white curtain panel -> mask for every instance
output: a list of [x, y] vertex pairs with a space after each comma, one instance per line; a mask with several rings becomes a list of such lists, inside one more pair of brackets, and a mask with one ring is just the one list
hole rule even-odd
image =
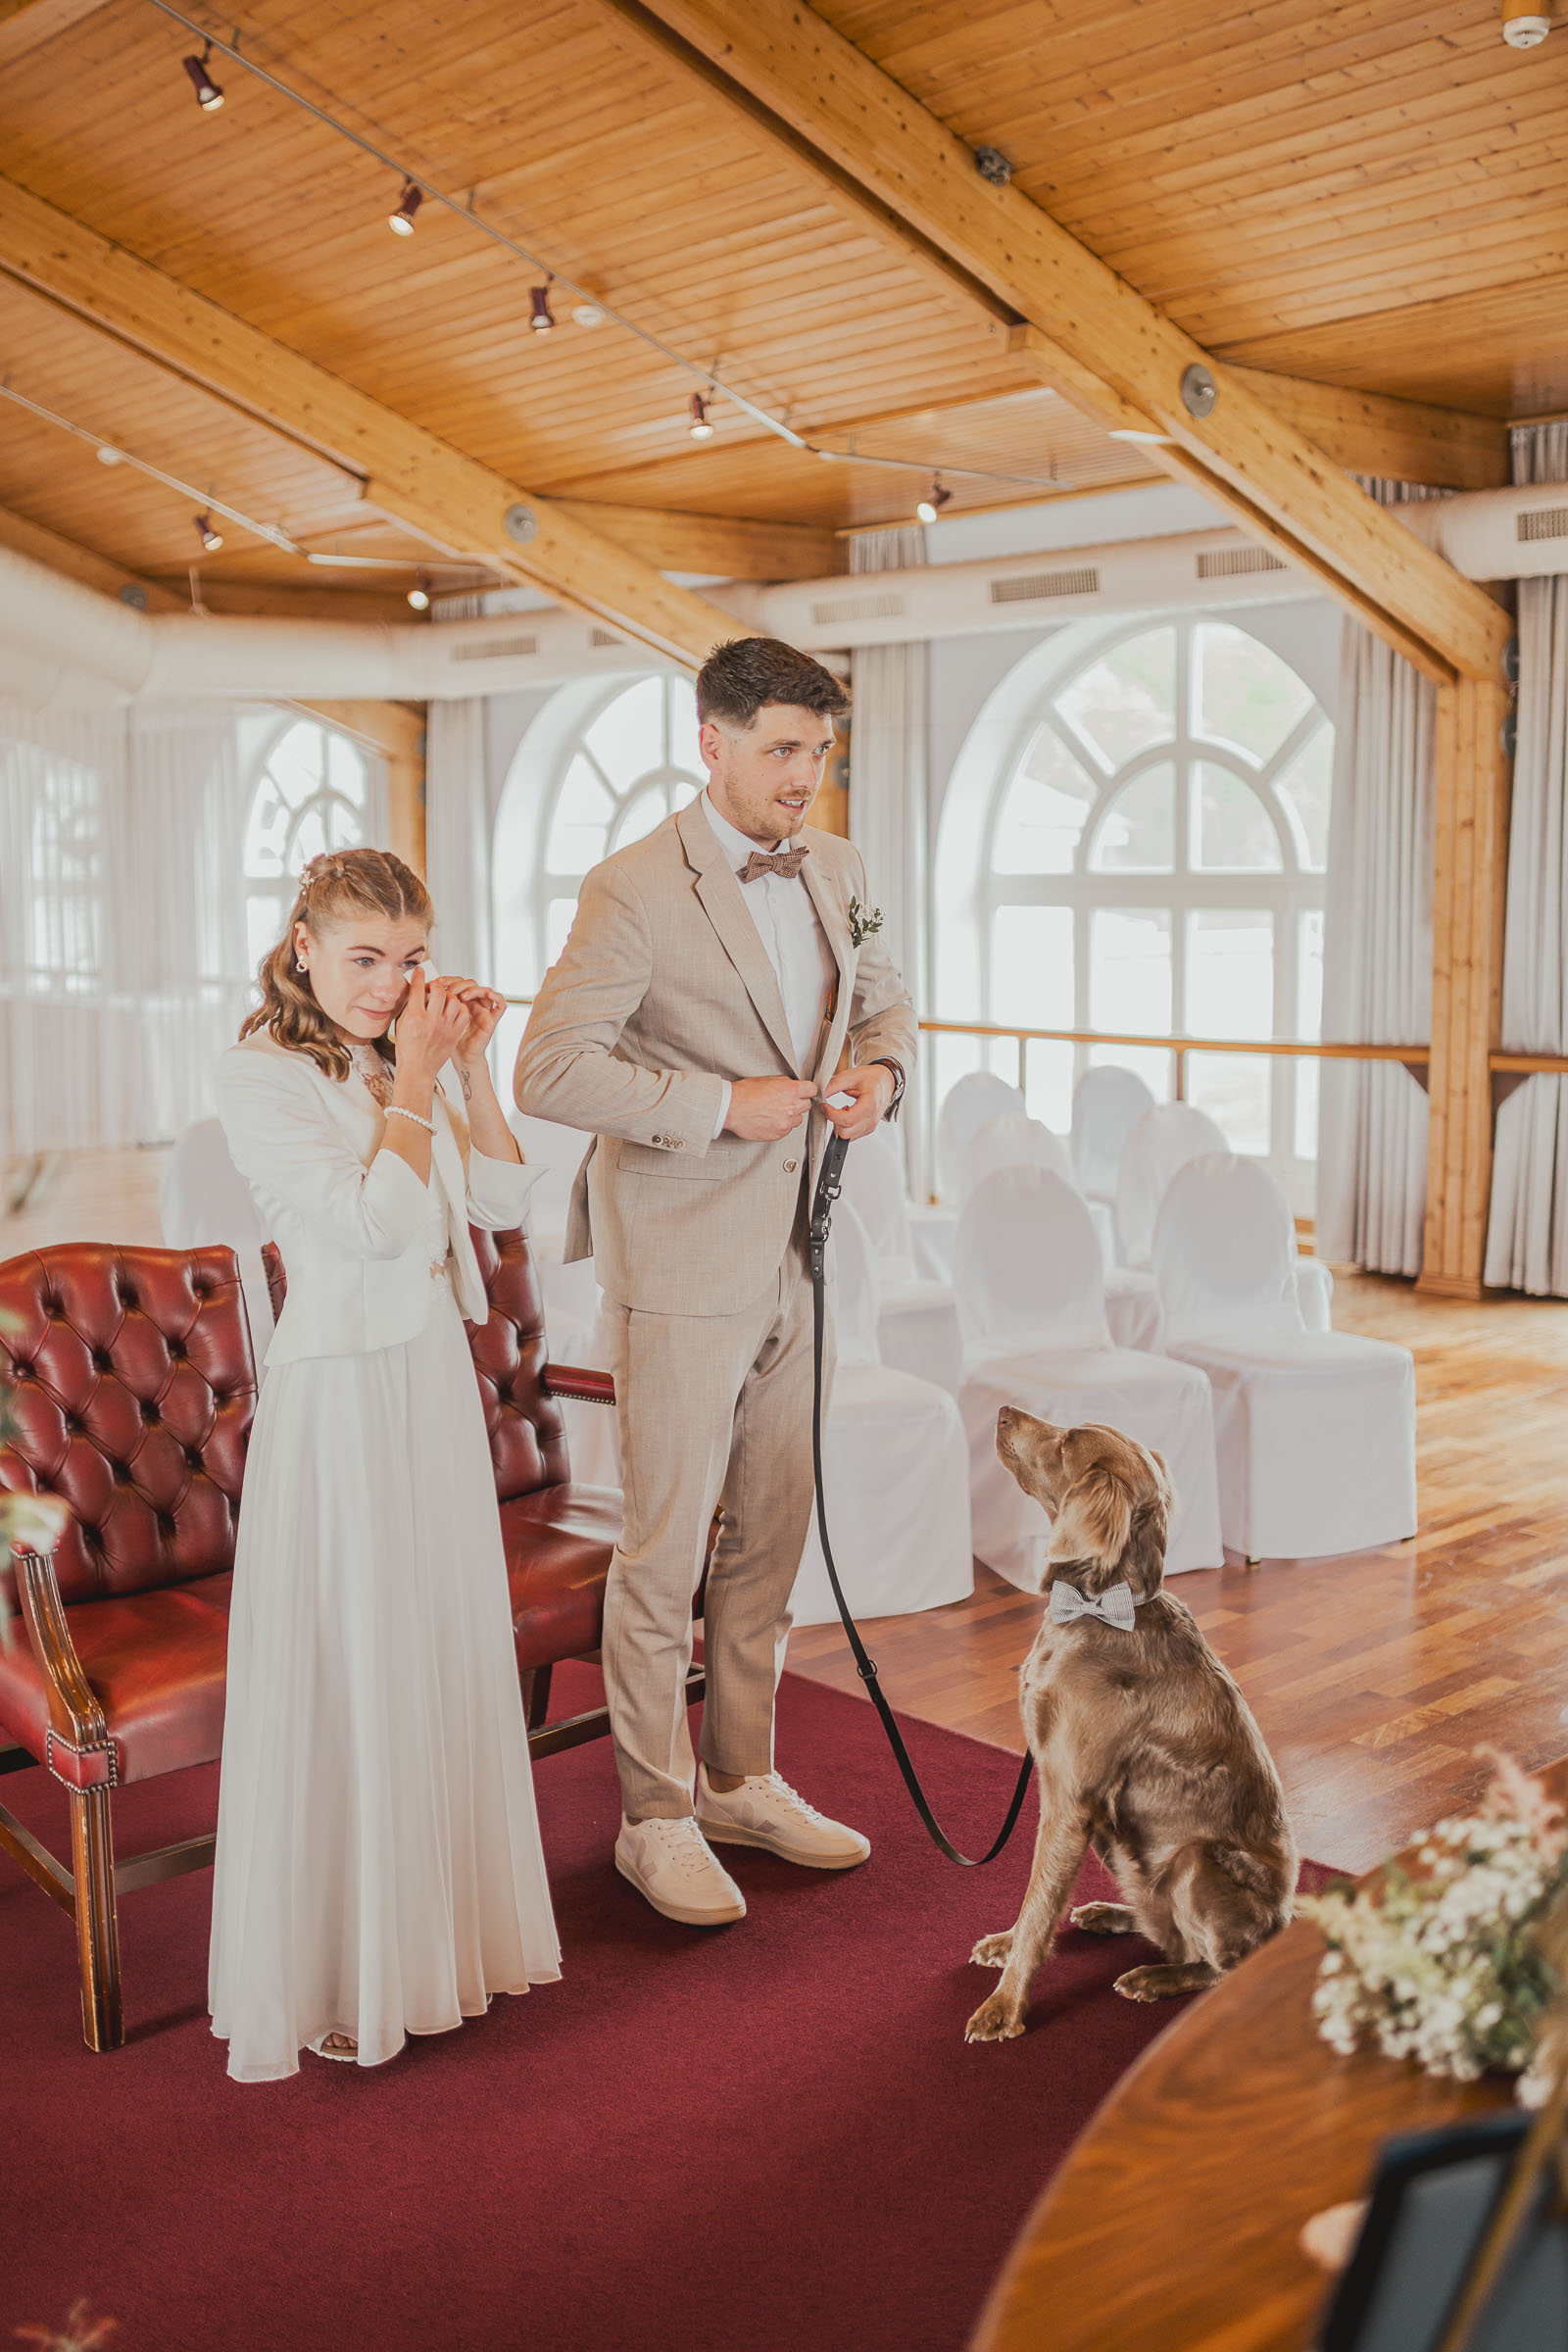
[[165, 1142], [211, 1108], [210, 1076], [218, 1055], [234, 1038], [250, 996], [242, 862], [245, 783], [240, 754], [241, 710], [220, 708], [51, 715], [0, 701], [0, 1154]]
[[[1501, 1031], [1505, 1051], [1561, 1054], [1568, 1035], [1568, 576], [1520, 581], [1518, 728], [1509, 844]], [[1558, 1075], [1528, 1076], [1503, 1102], [1497, 1114], [1485, 1278], [1488, 1284], [1542, 1295], [1568, 1296], [1568, 1082]], [[1568, 423], [1516, 428], [1512, 436], [1514, 479], [1520, 483], [1568, 481]]]
[[[1323, 1033], [1324, 1040], [1423, 1045], [1430, 1039], [1436, 690], [1403, 660], [1359, 625], [1347, 621], [1344, 632], [1325, 912]], [[1315, 1239], [1318, 1257], [1409, 1276], [1420, 1270], [1426, 1181], [1427, 1097], [1419, 1083], [1398, 1063], [1323, 1062]]]
[[[476, 698], [460, 703], [430, 703], [427, 715], [425, 807], [426, 877], [435, 910], [434, 950], [439, 968], [490, 983], [494, 973], [490, 821], [486, 778], [486, 702]], [[477, 595], [438, 599], [436, 612], [441, 621], [479, 617], [482, 600]]]

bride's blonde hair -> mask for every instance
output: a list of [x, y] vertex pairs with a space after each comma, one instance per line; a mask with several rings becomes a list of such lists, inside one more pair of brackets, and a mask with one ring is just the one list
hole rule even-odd
[[[318, 939], [327, 927], [358, 913], [430, 924], [434, 910], [423, 881], [408, 864], [390, 853], [368, 848], [357, 848], [316, 857], [303, 868], [296, 899], [282, 936], [257, 967], [262, 1003], [246, 1019], [239, 1033], [242, 1039], [265, 1027], [280, 1046], [308, 1054], [325, 1074], [341, 1082], [351, 1069], [350, 1047], [315, 998], [309, 973], [298, 969], [294, 928], [300, 921]], [[384, 1040], [376, 1048], [388, 1059]]]

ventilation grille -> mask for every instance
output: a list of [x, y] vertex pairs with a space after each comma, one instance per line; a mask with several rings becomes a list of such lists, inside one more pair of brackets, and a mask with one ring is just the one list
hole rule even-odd
[[992, 605], [1002, 605], [1057, 598], [1097, 595], [1101, 588], [1101, 576], [1097, 566], [1082, 566], [1076, 568], [991, 580], [989, 591]]
[[810, 618], [815, 626], [893, 619], [906, 615], [906, 608], [905, 597], [894, 593], [812, 602]]
[[1196, 577], [1205, 580], [1284, 570], [1288, 567], [1283, 561], [1261, 546], [1248, 546], [1198, 553], [1196, 560]]
[[453, 649], [453, 660], [465, 662], [533, 657], [538, 651], [538, 639], [532, 635], [519, 635], [462, 644]]
[[625, 642], [612, 631], [596, 625], [590, 628], [589, 639], [590, 647], [594, 649], [604, 649], [619, 647]]
[[1521, 512], [1516, 517], [1516, 537], [1519, 544], [1568, 537], [1568, 506]]

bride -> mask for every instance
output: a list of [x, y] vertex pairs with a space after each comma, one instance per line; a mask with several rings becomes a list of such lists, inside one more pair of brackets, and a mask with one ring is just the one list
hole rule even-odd
[[[311, 860], [284, 935], [259, 967], [264, 1001], [218, 1067], [218, 1103], [231, 1152], [282, 1255], [289, 1283], [251, 1437], [236, 1547], [210, 1970], [210, 2005], [235, 2080], [270, 2080], [297, 2073], [301, 2047], [370, 2067], [397, 2054], [407, 2034], [440, 2034], [484, 2011], [491, 1997], [559, 1977], [559, 1951], [537, 1828], [490, 1451], [463, 1318], [486, 1312], [467, 1223], [495, 1229], [519, 1223], [529, 1183], [491, 1083], [485, 1053], [504, 1001], [468, 981], [421, 978], [431, 906], [420, 879], [395, 856], [359, 848]], [[438, 1075], [453, 1064], [467, 1116], [446, 1101]]]

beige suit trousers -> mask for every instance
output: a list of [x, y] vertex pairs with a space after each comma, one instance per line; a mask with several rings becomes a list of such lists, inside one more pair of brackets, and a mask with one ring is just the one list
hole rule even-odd
[[[725, 1515], [709, 1577], [703, 1621], [707, 1687], [700, 1748], [710, 1768], [725, 1774], [764, 1774], [771, 1770], [774, 1697], [790, 1626], [789, 1601], [814, 1506], [811, 1455], [812, 1308], [803, 1189], [801, 1212], [775, 1282], [748, 1308], [725, 1316], [665, 1314], [605, 1302], [621, 1442], [624, 1520], [608, 1578], [603, 1640], [604, 1672], [624, 1810], [628, 1818], [680, 1817], [693, 1813], [695, 1765], [682, 1690], [693, 1651], [693, 1612], [712, 1511], [721, 1501]], [[834, 1356], [831, 1285], [827, 1294], [825, 1388], [830, 1388]]]

